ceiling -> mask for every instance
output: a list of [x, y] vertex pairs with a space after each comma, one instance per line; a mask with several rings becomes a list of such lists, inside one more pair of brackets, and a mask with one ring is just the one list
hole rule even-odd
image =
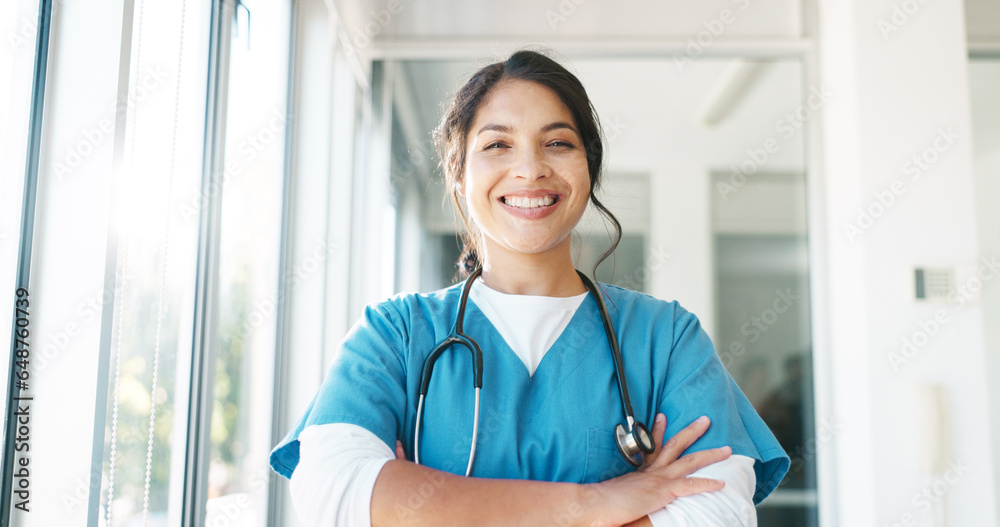
[[703, 30], [714, 20], [725, 18], [729, 21], [720, 21], [727, 36], [800, 36], [802, 32], [802, 13], [799, 0], [705, 0], [681, 2], [668, 2], [652, 0], [511, 0], [501, 4], [471, 1], [447, 0], [334, 0], [334, 4], [343, 18], [346, 27], [367, 32], [377, 40], [445, 38], [463, 37], [472, 38], [510, 37], [554, 39], [561, 37], [613, 38], [660, 37], [667, 35], [689, 36]]
[[[352, 37], [369, 37], [376, 42], [475, 39], [494, 39], [555, 44], [561, 39], [585, 39], [596, 40], [677, 38], [685, 40], [722, 23], [723, 31], [712, 38], [765, 38], [802, 37], [808, 34], [807, 10], [820, 0], [697, 0], [675, 1], [639, 0], [510, 0], [501, 4], [461, 0], [329, 0]], [[970, 41], [996, 41], [1000, 36], [1000, 0], [965, 0], [966, 24]], [[888, 17], [892, 6], [887, 4], [885, 8]]]

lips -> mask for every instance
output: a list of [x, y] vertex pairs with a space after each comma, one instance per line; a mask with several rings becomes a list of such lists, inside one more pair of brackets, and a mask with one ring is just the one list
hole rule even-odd
[[538, 189], [540, 190], [524, 190], [501, 196], [498, 200], [506, 211], [516, 217], [529, 220], [535, 220], [543, 218], [554, 212], [559, 206], [562, 200], [562, 195], [552, 190]]

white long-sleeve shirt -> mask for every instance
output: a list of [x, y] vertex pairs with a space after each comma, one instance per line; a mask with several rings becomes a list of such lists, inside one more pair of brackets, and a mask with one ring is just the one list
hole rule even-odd
[[[334, 423], [307, 427], [299, 436], [300, 459], [290, 481], [293, 502], [300, 517], [307, 525], [370, 527], [370, 503], [375, 482], [385, 462], [395, 458], [394, 450], [371, 432], [354, 424]], [[532, 375], [544, 355], [562, 332], [588, 293], [564, 298], [504, 294], [489, 288], [479, 279], [473, 286], [470, 297], [491, 322]], [[725, 480], [726, 486], [718, 491], [679, 498], [664, 508], [649, 515], [654, 527], [714, 526], [737, 527], [756, 527], [756, 514], [752, 500], [756, 483], [752, 457], [733, 455], [728, 459], [698, 471], [691, 476]]]
[[[370, 507], [374, 484], [384, 464], [395, 457], [393, 450], [370, 431], [353, 424], [335, 423], [307, 427], [300, 435], [300, 460], [291, 478], [291, 490], [294, 506], [305, 525], [331, 527], [370, 527]], [[746, 456], [733, 455], [728, 459], [696, 471], [690, 476], [725, 480], [726, 484], [722, 490], [679, 498], [649, 516], [654, 527], [757, 527], [756, 514], [752, 501], [755, 485], [754, 460]]]

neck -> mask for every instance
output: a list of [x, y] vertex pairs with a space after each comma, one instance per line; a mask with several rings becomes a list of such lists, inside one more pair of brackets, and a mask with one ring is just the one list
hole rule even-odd
[[524, 295], [559, 297], [566, 297], [578, 295], [587, 291], [586, 287], [575, 271], [570, 252], [570, 240], [568, 236], [565, 241], [552, 249], [537, 254], [525, 254], [507, 250], [488, 241], [484, 245], [482, 257], [483, 267], [482, 279], [487, 286], [502, 293]]

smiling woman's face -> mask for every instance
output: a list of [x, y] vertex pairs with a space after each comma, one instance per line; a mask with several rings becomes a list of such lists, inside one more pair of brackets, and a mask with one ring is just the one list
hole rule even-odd
[[487, 258], [499, 251], [532, 254], [569, 249], [570, 234], [584, 213], [589, 196], [590, 182], [586, 152], [569, 109], [551, 89], [533, 82], [512, 79], [496, 86], [480, 107], [468, 135], [466, 165], [460, 191], [465, 199], [469, 213], [482, 235], [483, 248]]

